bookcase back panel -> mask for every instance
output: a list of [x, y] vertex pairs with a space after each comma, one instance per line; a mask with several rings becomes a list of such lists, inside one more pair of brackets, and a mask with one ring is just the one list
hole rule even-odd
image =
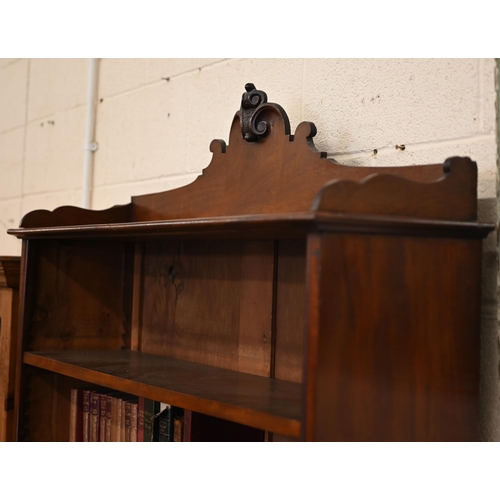
[[208, 240], [192, 241], [146, 242], [143, 250], [141, 302], [139, 326], [140, 349], [141, 351], [269, 377], [271, 368], [274, 258], [274, 241], [248, 241], [240, 240], [222, 241]]
[[128, 327], [129, 322], [124, 311], [124, 304], [126, 300], [125, 281], [126, 246], [122, 243], [80, 241], [76, 242], [47, 240], [38, 242], [38, 251], [35, 266], [34, 279], [28, 283], [26, 293], [33, 294], [32, 307], [25, 316], [26, 342], [31, 350], [85, 349], [118, 349], [127, 345], [129, 336]]
[[479, 308], [481, 253], [481, 241], [447, 239], [330, 234], [321, 237], [319, 287], [322, 299], [319, 308], [319, 335], [311, 327], [310, 344], [316, 350], [309, 363], [317, 368], [308, 398], [307, 430], [314, 424], [314, 434], [306, 437], [313, 440], [400, 441], [456, 441], [477, 439], [477, 411], [479, 384]]
[[274, 376], [278, 379], [296, 382], [302, 382], [303, 372], [303, 359], [305, 336], [306, 296], [305, 272], [306, 268], [306, 240], [279, 240], [278, 245], [276, 315], [276, 334], [274, 358]]
[[[290, 133], [288, 121], [280, 107], [270, 104], [263, 112], [261, 118], [266, 121], [268, 133], [256, 142], [248, 142], [242, 137], [240, 117], [236, 114], [231, 127], [228, 146], [221, 140], [213, 140], [209, 148], [213, 153], [212, 161], [192, 184], [166, 192], [133, 197], [132, 221], [140, 221], [277, 213], [290, 213], [310, 210], [318, 191], [328, 182], [341, 179], [359, 181], [375, 173], [373, 167], [349, 167], [332, 161], [315, 149], [312, 139], [316, 132], [315, 125], [307, 121], [299, 124], [293, 137]], [[376, 173], [386, 173], [421, 182], [433, 182], [443, 177], [443, 164], [406, 167], [377, 167]], [[462, 207], [475, 206], [475, 197], [462, 197]]]

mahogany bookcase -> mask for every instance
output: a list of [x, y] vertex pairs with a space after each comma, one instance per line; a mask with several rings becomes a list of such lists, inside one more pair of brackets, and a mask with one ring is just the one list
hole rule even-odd
[[194, 182], [177, 190], [134, 197], [129, 204], [99, 211], [68, 207], [30, 212], [10, 234], [22, 239], [19, 330], [20, 334], [15, 404], [18, 440], [67, 441], [70, 410], [70, 388], [93, 385], [123, 391], [265, 430], [268, 440], [298, 439], [309, 441], [464, 441], [477, 440], [482, 240], [494, 227], [477, 221], [477, 165], [468, 158], [452, 157], [441, 164], [384, 168], [343, 166], [314, 148], [315, 124], [302, 122], [291, 135], [288, 117], [280, 105], [267, 102], [267, 95], [249, 83], [231, 126], [229, 143], [215, 139], [211, 144], [212, 162]]

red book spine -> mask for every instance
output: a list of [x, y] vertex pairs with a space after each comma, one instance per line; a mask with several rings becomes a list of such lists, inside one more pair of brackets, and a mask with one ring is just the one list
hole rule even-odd
[[119, 401], [118, 397], [112, 397], [112, 408], [111, 413], [112, 411], [111, 420], [111, 442], [117, 442], [120, 440], [119, 431]]
[[112, 402], [113, 398], [109, 393], [106, 397], [106, 407], [105, 428], [105, 432], [104, 441], [107, 442], [111, 442], [111, 436], [112, 414]]
[[89, 441], [94, 442], [99, 441], [99, 426], [100, 420], [99, 395], [96, 391], [91, 391], [90, 398], [90, 414], [89, 437]]
[[192, 411], [190, 410], [184, 410], [183, 434], [183, 441], [188, 442], [192, 441], [191, 440], [191, 433], [192, 415]]
[[122, 442], [126, 442], [125, 429], [125, 401], [122, 399], [120, 399], [120, 404], [119, 402], [120, 410], [120, 439], [118, 439]]
[[90, 420], [90, 390], [83, 390], [83, 442], [89, 442]]
[[106, 414], [107, 398], [106, 394], [99, 394], [99, 437], [98, 441], [103, 442], [105, 441], [106, 425]]
[[137, 441], [140, 442], [144, 442], [144, 407], [145, 399], [141, 396], [138, 401], [138, 416]]

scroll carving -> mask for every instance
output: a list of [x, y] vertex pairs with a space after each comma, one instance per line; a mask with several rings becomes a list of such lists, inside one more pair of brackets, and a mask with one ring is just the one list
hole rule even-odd
[[246, 92], [242, 95], [242, 99], [240, 112], [242, 135], [245, 140], [249, 142], [254, 142], [267, 133], [268, 125], [266, 121], [258, 121], [261, 106], [267, 103], [267, 95], [265, 92], [257, 90], [253, 83], [247, 83], [245, 86]]

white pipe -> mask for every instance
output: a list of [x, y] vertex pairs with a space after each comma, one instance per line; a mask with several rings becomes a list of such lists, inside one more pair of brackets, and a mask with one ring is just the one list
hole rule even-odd
[[88, 90], [87, 105], [84, 152], [83, 180], [82, 189], [82, 207], [89, 209], [91, 206], [91, 202], [93, 175], [93, 169], [94, 153], [97, 149], [97, 144], [95, 141], [95, 125], [96, 119], [97, 97], [98, 67], [98, 59], [89, 59], [89, 66]]

